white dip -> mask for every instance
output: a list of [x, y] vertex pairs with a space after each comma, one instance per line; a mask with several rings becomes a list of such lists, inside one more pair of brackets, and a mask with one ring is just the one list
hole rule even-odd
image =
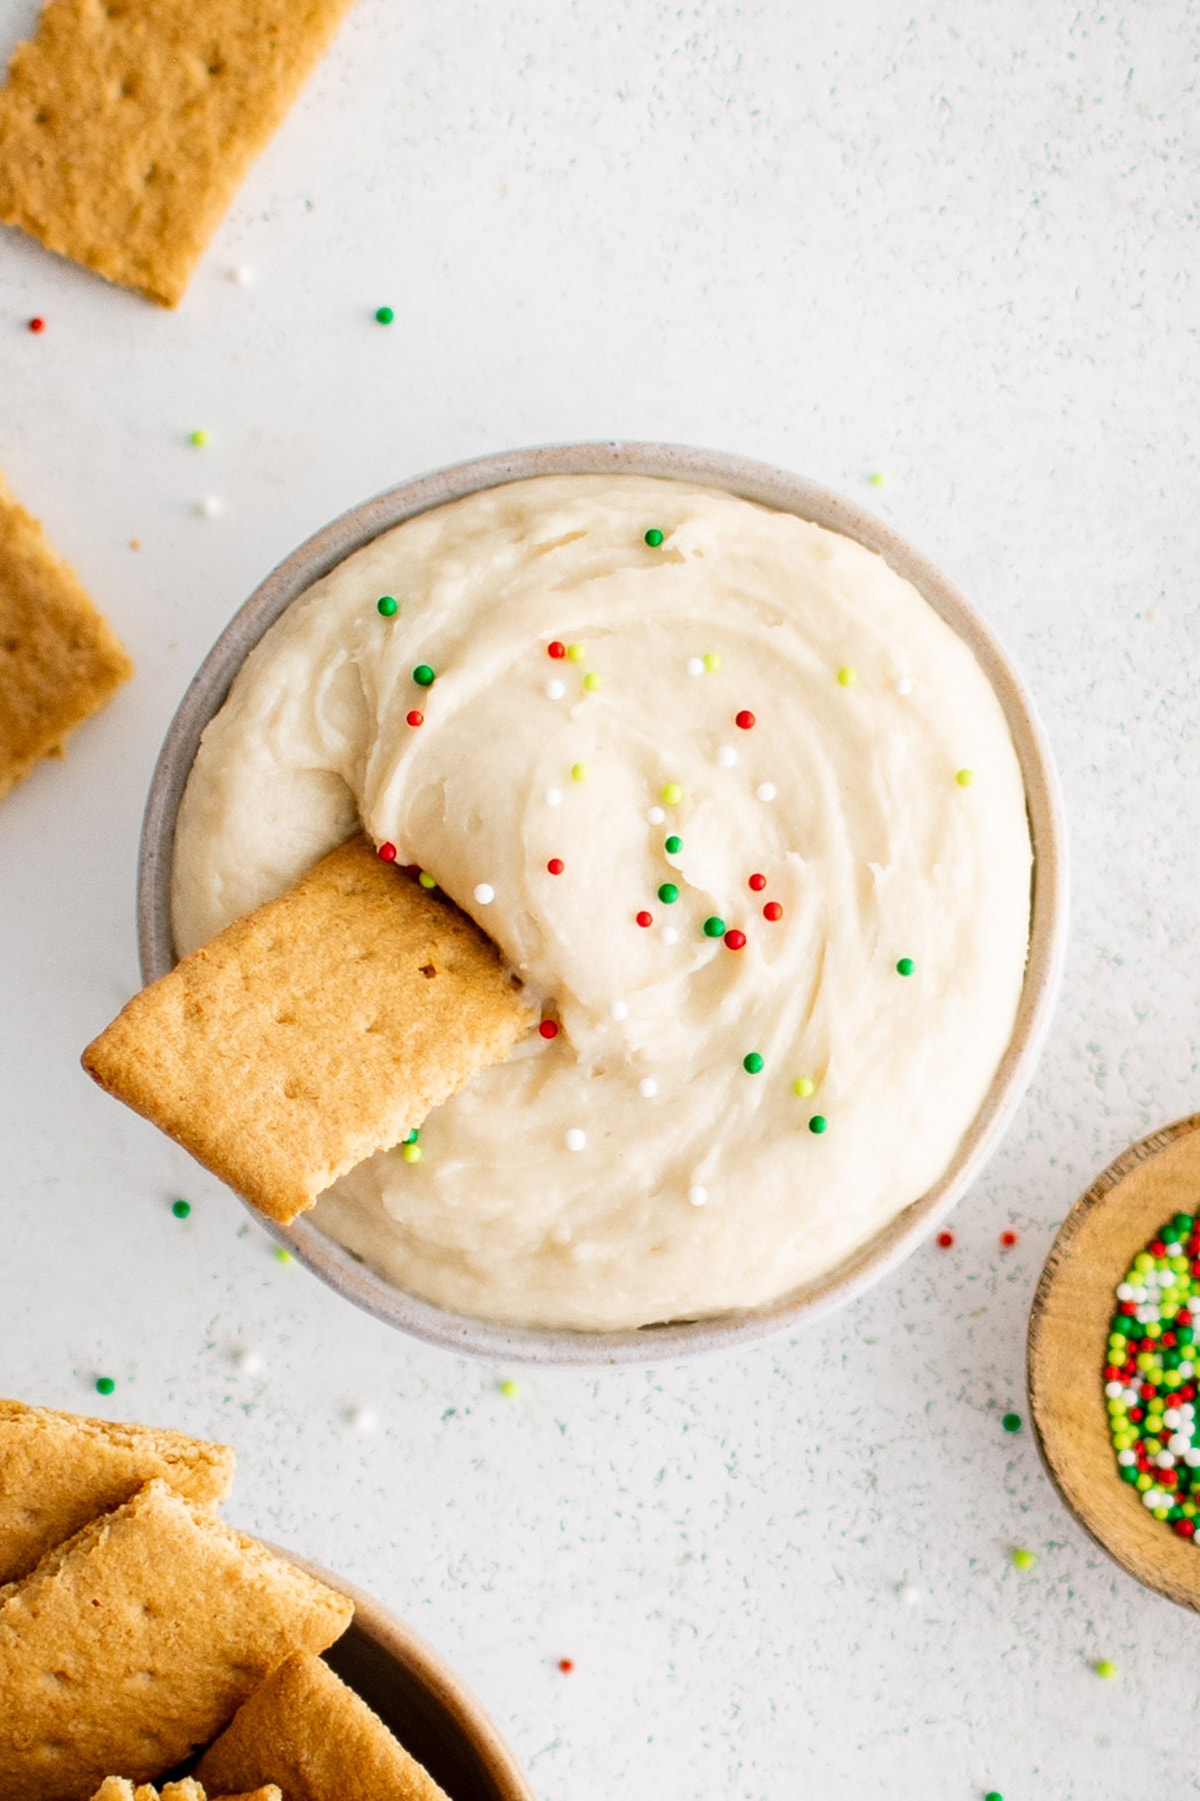
[[[1011, 1036], [1026, 962], [1032, 861], [1021, 773], [999, 701], [967, 646], [880, 558], [843, 537], [717, 492], [641, 477], [543, 478], [482, 493], [411, 520], [356, 553], [293, 605], [249, 657], [200, 748], [178, 819], [173, 922], [181, 955], [284, 888], [358, 824], [429, 873], [492, 936], [561, 1032], [529, 1040], [421, 1124], [419, 1163], [383, 1152], [342, 1179], [317, 1205], [316, 1223], [406, 1290], [461, 1313], [540, 1327], [614, 1328], [760, 1306], [833, 1268], [939, 1180], [981, 1104]], [[746, 937], [740, 950], [703, 930], [714, 916]], [[412, 679], [420, 664], [437, 672], [430, 688]]]

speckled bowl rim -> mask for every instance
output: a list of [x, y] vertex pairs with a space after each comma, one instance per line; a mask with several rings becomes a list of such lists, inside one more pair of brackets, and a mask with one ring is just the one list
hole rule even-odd
[[584, 1367], [650, 1362], [743, 1345], [818, 1317], [853, 1299], [896, 1267], [952, 1209], [983, 1168], [1021, 1101], [1049, 1025], [1065, 955], [1068, 906], [1066, 830], [1053, 758], [1032, 704], [1004, 651], [961, 593], [934, 566], [877, 518], [840, 495], [783, 469], [723, 453], [666, 444], [604, 441], [532, 448], [475, 459], [415, 478], [354, 507], [309, 539], [271, 573], [235, 615], [201, 665], [173, 718], [154, 772], [143, 823], [138, 876], [138, 927], [142, 973], [148, 983], [175, 964], [170, 918], [171, 863], [177, 810], [204, 728], [221, 706], [244, 659], [291, 602], [353, 553], [395, 525], [421, 513], [479, 491], [538, 476], [591, 473], [655, 476], [714, 487], [826, 527], [881, 555], [969, 645], [996, 692], [1010, 728], [1023, 776], [1034, 852], [1031, 934], [1025, 981], [1013, 1037], [977, 1116], [941, 1181], [839, 1267], [765, 1308], [611, 1333], [524, 1329], [456, 1315], [394, 1286], [303, 1217], [284, 1229], [251, 1212], [316, 1275], [364, 1310], [424, 1341], [494, 1361]]

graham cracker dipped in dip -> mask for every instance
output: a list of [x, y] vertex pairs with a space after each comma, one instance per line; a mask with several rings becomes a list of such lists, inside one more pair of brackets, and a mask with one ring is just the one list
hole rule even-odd
[[315, 1222], [405, 1290], [457, 1312], [525, 1326], [610, 1330], [765, 1305], [835, 1267], [940, 1179], [977, 1113], [1013, 1033], [1029, 938], [1031, 848], [1020, 768], [1000, 703], [969, 648], [883, 559], [838, 534], [716, 491], [648, 477], [543, 477], [481, 492], [408, 521], [356, 553], [294, 603], [250, 655], [203, 740], [179, 814], [173, 880], [175, 947], [184, 955], [283, 889], [361, 824], [384, 855], [418, 866], [489, 934], [542, 1009], [543, 1029], [433, 1112], [414, 1142], [379, 1154], [341, 1178], [317, 1203]]

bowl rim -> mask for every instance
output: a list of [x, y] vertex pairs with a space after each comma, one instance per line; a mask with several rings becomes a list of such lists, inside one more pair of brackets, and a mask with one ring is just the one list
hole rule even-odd
[[995, 636], [938, 568], [878, 518], [842, 495], [787, 470], [740, 456], [668, 443], [602, 440], [533, 447], [467, 460], [407, 480], [349, 509], [302, 543], [263, 580], [223, 629], [190, 683], [171, 722], [154, 770], [143, 820], [138, 866], [137, 915], [141, 971], [148, 984], [176, 962], [170, 920], [171, 865], [177, 812], [203, 729], [220, 708], [245, 657], [291, 602], [357, 550], [406, 519], [482, 490], [543, 475], [631, 473], [710, 486], [825, 527], [877, 553], [916, 589], [972, 650], [1002, 706], [1022, 771], [1033, 850], [1030, 940], [1023, 988], [1012, 1038], [980, 1108], [941, 1180], [834, 1270], [763, 1308], [619, 1331], [522, 1328], [458, 1315], [397, 1288], [303, 1217], [282, 1228], [245, 1203], [259, 1223], [334, 1290], [376, 1317], [430, 1344], [495, 1361], [583, 1367], [646, 1363], [748, 1344], [843, 1306], [892, 1271], [953, 1208], [988, 1161], [1021, 1100], [1047, 1033], [1065, 958], [1068, 909], [1067, 838], [1058, 779], [1044, 730], [1023, 684]]

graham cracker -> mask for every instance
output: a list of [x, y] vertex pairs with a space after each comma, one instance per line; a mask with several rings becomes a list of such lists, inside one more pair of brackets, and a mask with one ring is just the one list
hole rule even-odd
[[273, 1220], [289, 1223], [350, 1167], [399, 1140], [482, 1069], [503, 1058], [535, 1020], [491, 943], [466, 916], [378, 858], [367, 840], [359, 835], [322, 860], [290, 892], [241, 919], [136, 997], [83, 1055], [83, 1065], [102, 1086], [151, 1120]]
[[443, 1790], [401, 1746], [373, 1711], [319, 1658], [298, 1653], [281, 1666], [240, 1709], [231, 1726], [203, 1756], [196, 1773], [208, 1787], [235, 1787], [274, 1777], [289, 1801], [394, 1801], [447, 1801]]
[[105, 705], [132, 673], [132, 665], [108, 624], [96, 609], [70, 565], [55, 552], [38, 521], [15, 501], [0, 477], [0, 798], [29, 773], [40, 758], [62, 756], [68, 733]]
[[350, 1601], [226, 1526], [155, 1480], [123, 1506], [101, 1517], [45, 1557], [32, 1574], [0, 1589], [0, 1763], [4, 1801], [83, 1801], [112, 1769], [125, 1770], [135, 1783], [157, 1781], [223, 1730], [241, 1704], [277, 1666], [297, 1650], [320, 1651], [344, 1631], [354, 1610]]
[[235, 1454], [229, 1447], [187, 1437], [182, 1433], [83, 1417], [0, 1399], [0, 1585], [29, 1574], [44, 1554], [98, 1516], [129, 1500], [147, 1482], [158, 1477], [197, 1506], [214, 1508], [227, 1496], [234, 1476]]
[[254, 158], [265, 146], [332, 37], [351, 0], [124, 0], [48, 0], [34, 38], [17, 46], [0, 97], [0, 221], [23, 228], [46, 246], [164, 305], [178, 304], [200, 256]]

